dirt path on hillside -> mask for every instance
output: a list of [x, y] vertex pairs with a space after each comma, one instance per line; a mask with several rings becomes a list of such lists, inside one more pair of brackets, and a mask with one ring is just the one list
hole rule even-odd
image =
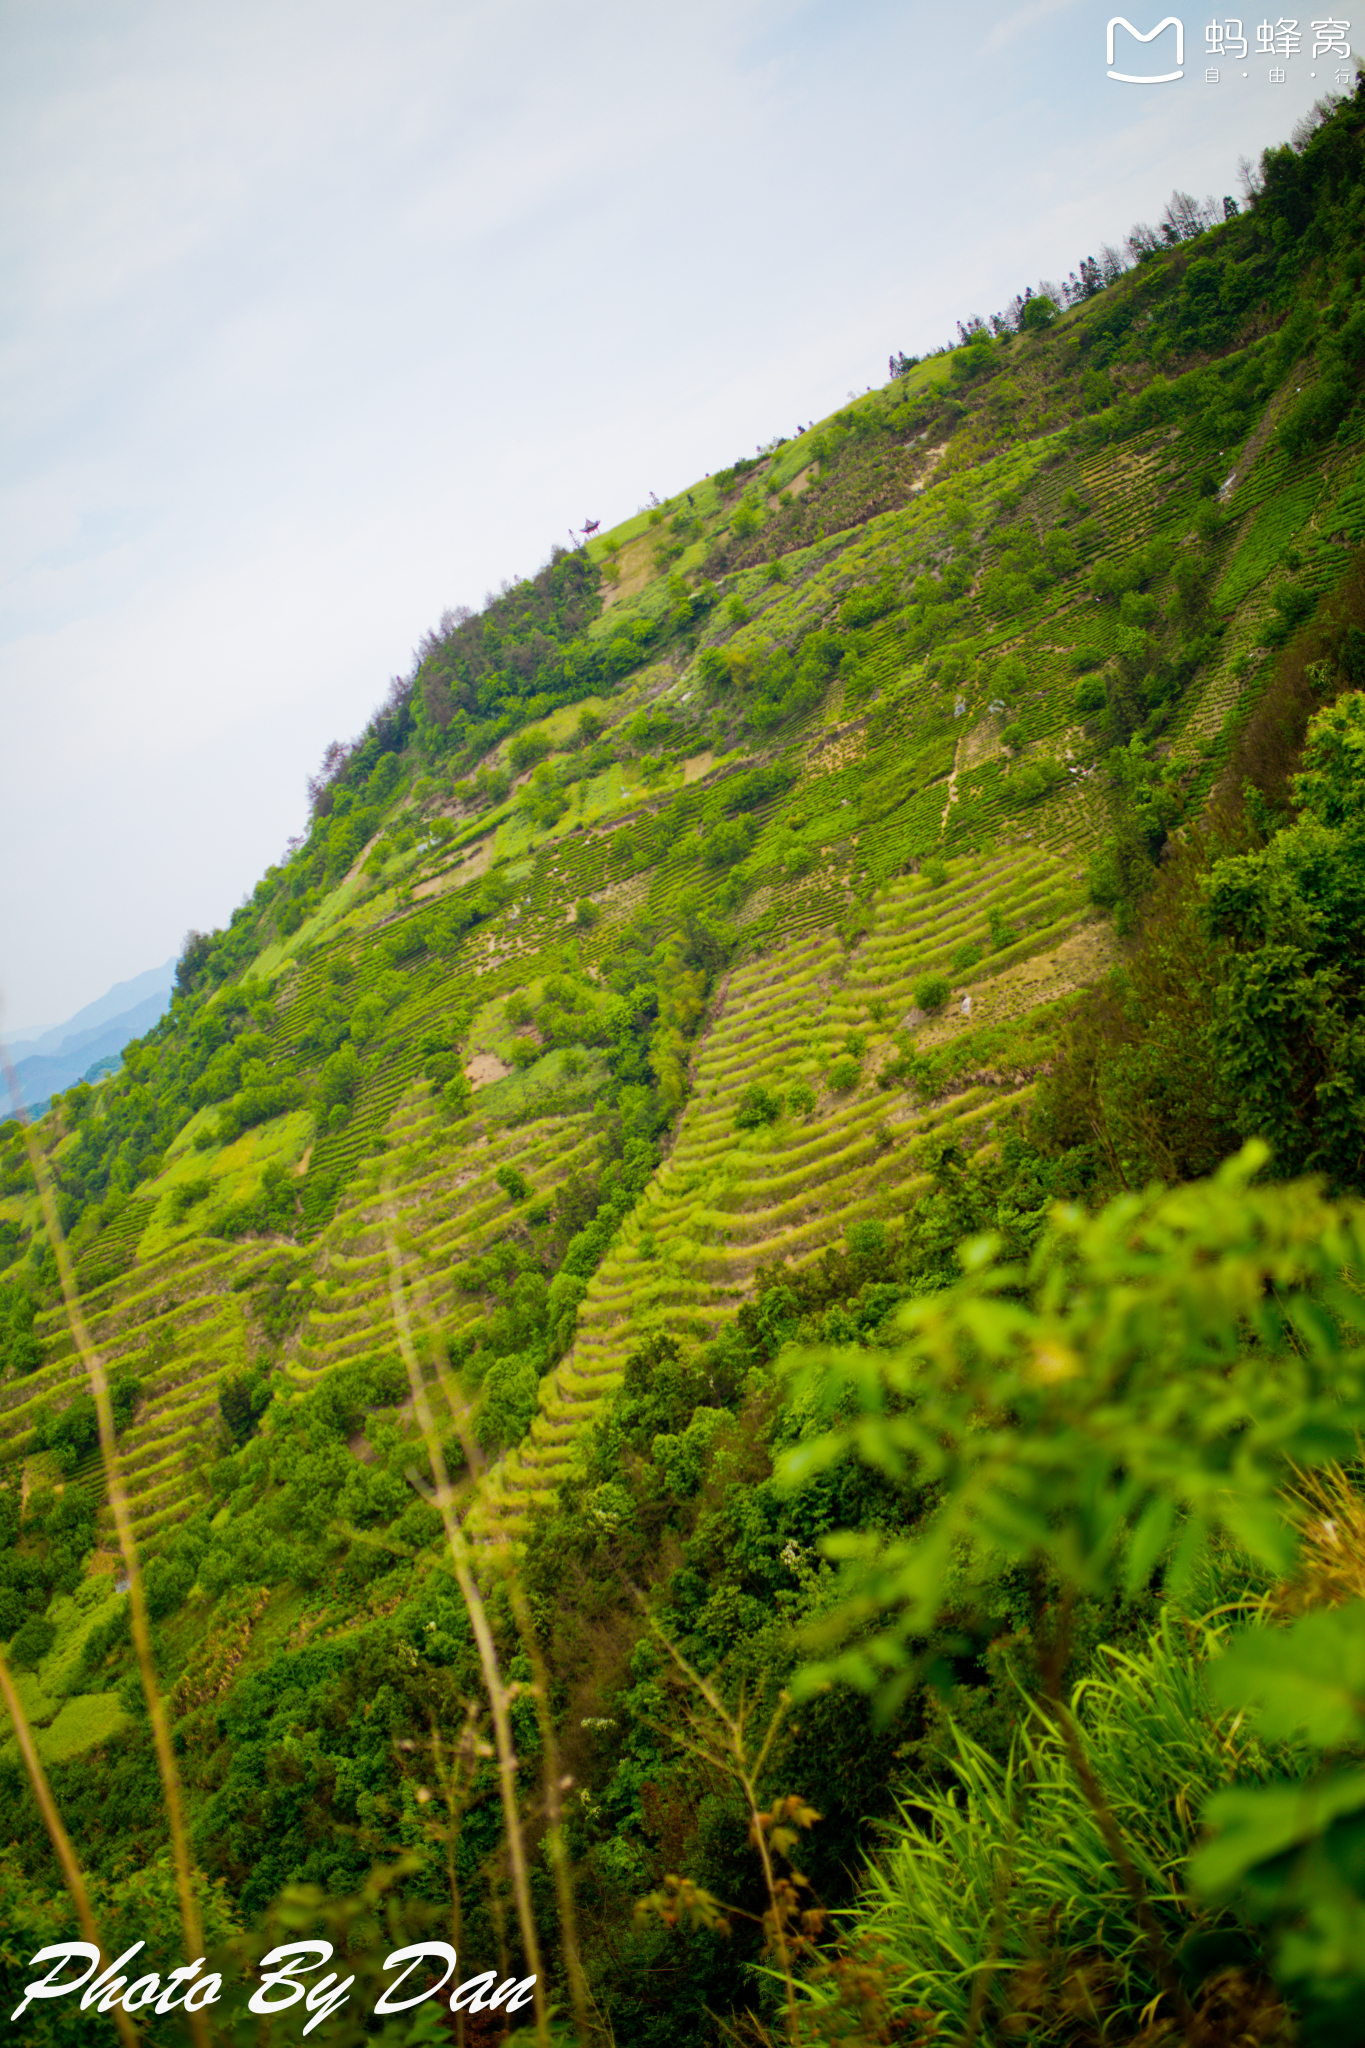
[[1251, 469], [1271, 436], [1278, 416], [1287, 401], [1288, 393], [1282, 392], [1274, 395], [1268, 405], [1263, 419], [1254, 431], [1237, 463], [1218, 491], [1219, 502], [1226, 502]]
[[941, 838], [945, 832], [950, 812], [957, 799], [958, 758], [961, 748], [960, 740], [955, 751], [954, 764], [948, 779], [946, 800], [940, 817], [939, 832]]

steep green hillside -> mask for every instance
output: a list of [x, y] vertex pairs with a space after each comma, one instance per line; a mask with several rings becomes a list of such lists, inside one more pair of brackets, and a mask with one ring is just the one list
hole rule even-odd
[[[448, 1633], [427, 1465], [394, 1362], [392, 1247], [401, 1255], [429, 1375], [447, 1358], [487, 1469], [451, 1442], [468, 1529], [543, 1554], [547, 1517], [606, 1487], [602, 1446], [656, 1365], [702, 1375], [660, 1427], [682, 1444], [692, 1415], [746, 1415], [744, 1387], [776, 1347], [754, 1334], [783, 1274], [815, 1315], [864, 1288], [938, 1285], [926, 1231], [965, 1231], [1095, 1185], [1095, 1161], [1013, 1169], [1011, 1152], [1078, 999], [1120, 957], [1174, 837], [1200, 816], [1286, 647], [1338, 588], [1365, 537], [1365, 311], [1360, 103], [1350, 102], [1298, 149], [1269, 153], [1254, 206], [1145, 258], [1074, 304], [914, 364], [822, 423], [721, 470], [439, 627], [356, 746], [334, 749], [313, 788], [309, 832], [222, 932], [189, 937], [170, 1014], [105, 1082], [68, 1090], [40, 1124], [94, 1337], [123, 1396], [122, 1448], [138, 1538], [162, 1567], [157, 1598], [205, 1858], [253, 1906], [298, 1874], [342, 1888], [393, 1835], [362, 1817], [334, 1862], [280, 1849], [234, 1776], [284, 1658], [362, 1673], [395, 1612]], [[95, 1430], [17, 1124], [0, 1126], [0, 1493], [14, 1501], [12, 1567], [0, 1587], [0, 1636], [52, 1608], [53, 1638], [33, 1663], [34, 1716], [53, 1766], [90, 1751], [129, 1756], [125, 1819], [147, 1824], [127, 1698]], [[603, 1650], [575, 1697], [584, 1729], [629, 1657]], [[326, 1442], [325, 1476], [305, 1483], [289, 1460]], [[638, 1568], [667, 1576], [663, 1546]]]

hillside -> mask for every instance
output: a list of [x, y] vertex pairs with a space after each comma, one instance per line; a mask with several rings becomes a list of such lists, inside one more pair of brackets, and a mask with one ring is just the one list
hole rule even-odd
[[[1365, 545], [1365, 197], [1358, 98], [1294, 148], [1267, 154], [1254, 204], [1170, 242], [1081, 296], [913, 364], [827, 419], [719, 470], [440, 626], [358, 743], [334, 749], [313, 789], [308, 834], [223, 931], [188, 939], [170, 1009], [105, 1080], [58, 1095], [40, 1124], [92, 1334], [122, 1395], [121, 1451], [137, 1538], [150, 1558], [198, 1839], [209, 1868], [252, 1910], [301, 1874], [336, 1890], [358, 1882], [382, 1835], [357, 1822], [345, 1851], [272, 1850], [269, 1817], [233, 1791], [278, 1671], [349, 1642], [366, 1670], [403, 1619], [448, 1634], [428, 1462], [395, 1361], [393, 1258], [402, 1266], [429, 1381], [447, 1360], [474, 1444], [449, 1439], [462, 1518], [487, 1555], [510, 1538], [550, 1612], [567, 1599], [545, 1550], [555, 1515], [618, 1514], [603, 1448], [640, 1401], [662, 1402], [660, 1431], [704, 1464], [778, 1346], [757, 1334], [782, 1284], [818, 1319], [880, 1287], [878, 1318], [931, 1263], [924, 1232], [966, 1174], [957, 1235], [1064, 1195], [1103, 1196], [1106, 1169], [1075, 1151], [1010, 1167], [1080, 997], [1125, 957], [1158, 874], [1201, 816], [1299, 634], [1321, 628]], [[106, 1585], [117, 1564], [94, 1426], [18, 1124], [0, 1125], [0, 1478], [14, 1491], [17, 1568], [0, 1588], [0, 1636], [51, 1608], [52, 1636], [25, 1683], [48, 1763], [108, 1771], [122, 1825], [146, 1827], [146, 1746]], [[625, 1641], [585, 1649], [559, 1672], [583, 1729], [634, 1667]], [[327, 1478], [294, 1497], [287, 1461], [331, 1415]], [[595, 1910], [610, 1929], [638, 1872], [599, 1863]], [[866, 1853], [855, 1793], [826, 1789], [823, 1811], [847, 1798], [841, 1854]], [[663, 1584], [679, 1559], [663, 1540], [638, 1570]], [[77, 1792], [97, 1860], [113, 1838]], [[623, 1764], [572, 1757], [600, 1789]], [[17, 1495], [46, 1503], [29, 1536]], [[622, 2019], [619, 2040], [663, 2038]]]

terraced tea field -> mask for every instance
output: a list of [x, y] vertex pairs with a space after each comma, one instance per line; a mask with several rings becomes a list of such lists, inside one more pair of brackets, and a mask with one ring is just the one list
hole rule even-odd
[[[704, 1340], [747, 1294], [757, 1269], [783, 1259], [799, 1263], [838, 1241], [861, 1219], [896, 1219], [923, 1183], [915, 1143], [949, 1119], [964, 1145], [988, 1142], [1000, 1117], [1021, 1106], [1032, 1085], [1024, 1076], [992, 1075], [927, 1104], [878, 1085], [877, 1075], [895, 1054], [901, 1029], [940, 1043], [970, 1017], [1001, 1021], [1058, 998], [1094, 975], [1109, 950], [1094, 928], [1077, 872], [1041, 851], [977, 866], [964, 863], [938, 888], [920, 877], [904, 878], [884, 890], [872, 927], [850, 956], [836, 938], [818, 934], [776, 942], [727, 978], [695, 1060], [694, 1086], [671, 1153], [589, 1287], [571, 1354], [547, 1377], [531, 1435], [489, 1476], [476, 1525], [515, 1535], [535, 1506], [546, 1502], [571, 1465], [575, 1437], [616, 1386], [630, 1352], [655, 1330]], [[755, 1132], [736, 1130], [741, 1092], [756, 1084], [784, 1097], [804, 1083], [815, 1103]], [[950, 972], [965, 948], [980, 953], [978, 962], [955, 975], [949, 1012], [935, 1023], [915, 1011], [913, 984], [927, 975]], [[851, 1037], [863, 1040], [858, 1080], [846, 1089], [831, 1085], [830, 1069]], [[1018, 933], [993, 952], [992, 913]], [[1083, 932], [1100, 941], [1086, 949], [1072, 944]], [[1042, 969], [1032, 988], [1019, 970]]]

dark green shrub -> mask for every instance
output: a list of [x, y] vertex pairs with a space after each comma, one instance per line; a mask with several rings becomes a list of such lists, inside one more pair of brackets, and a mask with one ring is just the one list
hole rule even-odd
[[1273, 644], [1279, 644], [1288, 639], [1296, 628], [1314, 611], [1316, 600], [1311, 590], [1289, 581], [1283, 581], [1272, 592], [1272, 602], [1278, 615], [1267, 636]]
[[[99, 1432], [93, 1398], [88, 1392], [78, 1392], [61, 1412], [40, 1411], [34, 1426], [35, 1448], [55, 1451], [62, 1470], [69, 1473], [79, 1464], [82, 1458], [98, 1446]], [[124, 1429], [140, 1401], [141, 1381], [125, 1371], [112, 1381], [110, 1391], [116, 1432]]]
[[857, 587], [845, 595], [840, 606], [840, 621], [847, 628], [854, 629], [867, 625], [882, 617], [896, 605], [896, 590], [889, 581], [878, 585]]
[[14, 1637], [9, 1653], [10, 1661], [18, 1668], [36, 1671], [43, 1658], [47, 1656], [56, 1640], [56, 1628], [45, 1616], [34, 1615], [24, 1622]]
[[816, 1106], [816, 1096], [814, 1091], [806, 1081], [798, 1081], [787, 1090], [787, 1105], [792, 1115], [809, 1116]]
[[350, 1026], [352, 1039], [358, 1045], [372, 1037], [386, 1014], [387, 1006], [382, 997], [372, 992], [361, 998], [355, 1005], [351, 1014]]
[[544, 732], [521, 731], [515, 735], [509, 747], [509, 760], [514, 771], [519, 774], [546, 758], [552, 752], [552, 743]]
[[781, 1116], [783, 1104], [781, 1096], [756, 1083], [750, 1083], [741, 1093], [735, 1114], [735, 1129], [750, 1130], [771, 1125]]
[[861, 1072], [859, 1061], [850, 1054], [840, 1054], [832, 1064], [827, 1073], [827, 1084], [831, 1091], [837, 1093], [847, 1093], [857, 1086]]
[[733, 866], [747, 855], [753, 842], [755, 830], [752, 820], [746, 817], [722, 819], [704, 839], [701, 846], [702, 858], [708, 866], [719, 869]]
[[1039, 757], [1021, 764], [1010, 776], [1006, 784], [1006, 793], [1013, 806], [1020, 808], [1042, 799], [1066, 779], [1066, 770], [1060, 762], [1048, 757]]
[[268, 1381], [263, 1375], [241, 1372], [223, 1377], [218, 1384], [218, 1405], [221, 1418], [234, 1445], [240, 1447], [255, 1434], [260, 1416], [268, 1405], [272, 1395]]
[[188, 1559], [154, 1556], [144, 1570], [144, 1585], [149, 1614], [153, 1620], [162, 1620], [181, 1606], [188, 1595], [196, 1575], [195, 1567]]
[[521, 1172], [509, 1164], [505, 1163], [495, 1170], [494, 1179], [512, 1203], [524, 1203], [530, 1192], [529, 1183]]
[[920, 872], [931, 887], [938, 888], [944, 886], [948, 879], [948, 870], [946, 864], [941, 858], [935, 857], [923, 861]]
[[525, 1436], [536, 1409], [540, 1368], [540, 1361], [534, 1353], [514, 1353], [491, 1360], [484, 1377], [482, 1401], [476, 1431], [480, 1444], [490, 1450], [517, 1443]]
[[778, 761], [766, 764], [734, 779], [726, 788], [726, 808], [732, 811], [751, 810], [772, 797], [784, 793], [798, 780], [799, 769], [790, 761]]
[[886, 1224], [878, 1219], [864, 1218], [847, 1225], [845, 1236], [849, 1253], [852, 1258], [879, 1262], [885, 1259], [889, 1243], [889, 1232]]
[[11, 1372], [18, 1378], [35, 1371], [42, 1361], [43, 1348], [33, 1329], [37, 1308], [37, 1301], [16, 1283], [7, 1283], [0, 1290], [0, 1373]]
[[948, 1002], [951, 992], [951, 985], [943, 974], [931, 974], [916, 980], [913, 990], [915, 1003], [921, 1010], [931, 1015], [941, 1012]]
[[697, 663], [698, 673], [703, 683], [710, 687], [722, 687], [731, 680], [731, 667], [724, 650], [711, 646], [701, 649]]
[[380, 956], [386, 966], [393, 967], [414, 959], [426, 950], [426, 932], [422, 924], [415, 918], [409, 918], [383, 940], [379, 948]]
[[171, 1189], [169, 1205], [170, 1220], [174, 1225], [182, 1222], [191, 1210], [208, 1197], [211, 1191], [211, 1180], [206, 1174], [179, 1183]]
[[1285, 414], [1280, 431], [1281, 442], [1289, 455], [1298, 456], [1330, 437], [1351, 407], [1353, 395], [1352, 386], [1346, 375], [1338, 371], [1325, 377], [1301, 395]]
[[352, 1044], [346, 1043], [339, 1047], [324, 1063], [320, 1073], [317, 1089], [318, 1109], [325, 1114], [337, 1105], [348, 1104], [352, 1101], [359, 1085], [361, 1073], [359, 1056]]

